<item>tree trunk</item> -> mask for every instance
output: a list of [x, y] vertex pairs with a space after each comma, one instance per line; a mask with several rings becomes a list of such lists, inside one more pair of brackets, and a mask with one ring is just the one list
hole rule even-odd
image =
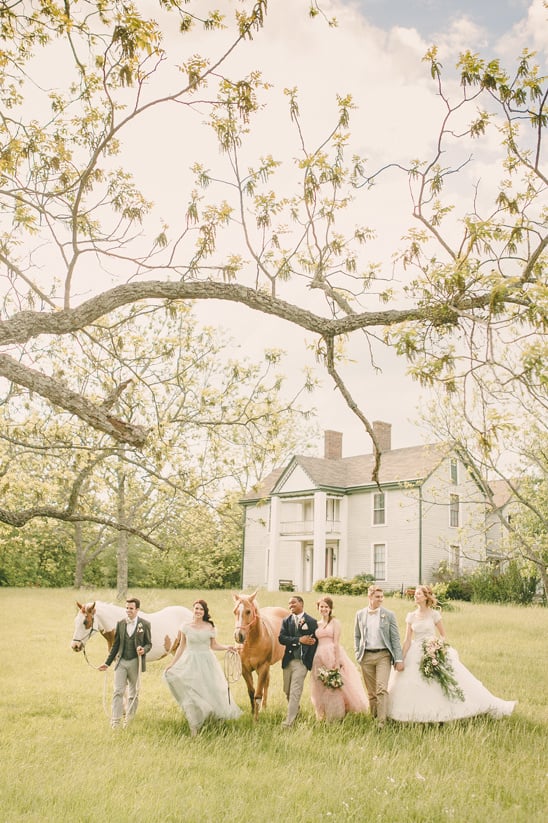
[[[119, 531], [117, 539], [117, 599], [121, 600], [127, 598], [128, 588], [128, 571], [129, 567], [128, 556], [128, 536], [126, 531]], [[125, 475], [122, 471], [119, 476], [118, 487], [118, 523], [125, 524], [126, 515], [125, 494]]]
[[86, 566], [86, 562], [84, 554], [84, 550], [82, 544], [82, 524], [78, 521], [74, 526], [74, 539], [76, 560], [74, 578], [74, 588], [78, 589], [82, 587], [84, 571]]

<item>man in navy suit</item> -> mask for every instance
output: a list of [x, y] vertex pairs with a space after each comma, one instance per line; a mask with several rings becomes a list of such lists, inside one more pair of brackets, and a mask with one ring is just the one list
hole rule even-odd
[[295, 595], [290, 598], [288, 606], [291, 614], [283, 620], [278, 640], [286, 648], [282, 662], [283, 678], [283, 686], [288, 702], [287, 716], [281, 725], [287, 728], [292, 726], [297, 715], [307, 672], [311, 669], [317, 645], [315, 634], [318, 622], [304, 611], [304, 600], [300, 597]]

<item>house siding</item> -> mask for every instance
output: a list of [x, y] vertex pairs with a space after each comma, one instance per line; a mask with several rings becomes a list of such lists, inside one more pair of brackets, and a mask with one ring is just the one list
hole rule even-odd
[[[451, 546], [460, 546], [462, 569], [473, 567], [477, 561], [485, 558], [486, 546], [485, 502], [460, 461], [457, 465], [456, 484], [451, 471], [451, 456], [444, 456], [432, 446], [402, 449], [402, 474], [397, 477], [398, 453], [392, 453], [392, 480], [381, 485], [385, 498], [385, 524], [373, 524], [373, 499], [379, 488], [370, 484], [370, 473], [364, 479], [364, 487], [341, 488], [345, 461], [304, 460], [307, 472], [300, 467], [296, 458], [281, 472], [275, 486], [276, 509], [278, 513], [277, 534], [270, 534], [269, 504], [258, 506], [246, 501], [243, 586], [277, 586], [279, 579], [292, 579], [299, 590], [305, 590], [325, 574], [324, 554], [332, 553], [336, 560], [334, 573], [348, 579], [358, 574], [374, 574], [374, 545], [385, 545], [386, 575], [380, 582], [386, 590], [397, 590], [431, 580], [441, 561], [450, 559]], [[326, 522], [326, 500], [339, 499], [340, 522]], [[459, 497], [459, 526], [450, 526], [450, 495]], [[324, 485], [316, 484], [310, 475], [324, 471]], [[327, 484], [330, 478], [337, 483], [330, 488]], [[423, 476], [417, 474], [422, 466]]]

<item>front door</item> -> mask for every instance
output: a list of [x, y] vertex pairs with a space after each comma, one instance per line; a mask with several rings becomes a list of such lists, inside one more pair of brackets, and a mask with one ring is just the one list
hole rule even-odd
[[313, 562], [314, 552], [312, 543], [306, 543], [303, 547], [303, 571], [302, 575], [303, 585], [303, 591], [311, 591], [313, 582]]
[[336, 543], [331, 543], [326, 546], [325, 557], [325, 569], [324, 573], [326, 578], [328, 577], [337, 576], [338, 569], [337, 556], [337, 551], [338, 547]]

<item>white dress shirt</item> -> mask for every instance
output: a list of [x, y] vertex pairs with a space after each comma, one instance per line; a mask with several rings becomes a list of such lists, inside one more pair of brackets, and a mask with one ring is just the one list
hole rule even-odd
[[369, 610], [367, 614], [365, 648], [368, 649], [381, 649], [386, 647], [380, 632], [380, 608], [373, 612]]

